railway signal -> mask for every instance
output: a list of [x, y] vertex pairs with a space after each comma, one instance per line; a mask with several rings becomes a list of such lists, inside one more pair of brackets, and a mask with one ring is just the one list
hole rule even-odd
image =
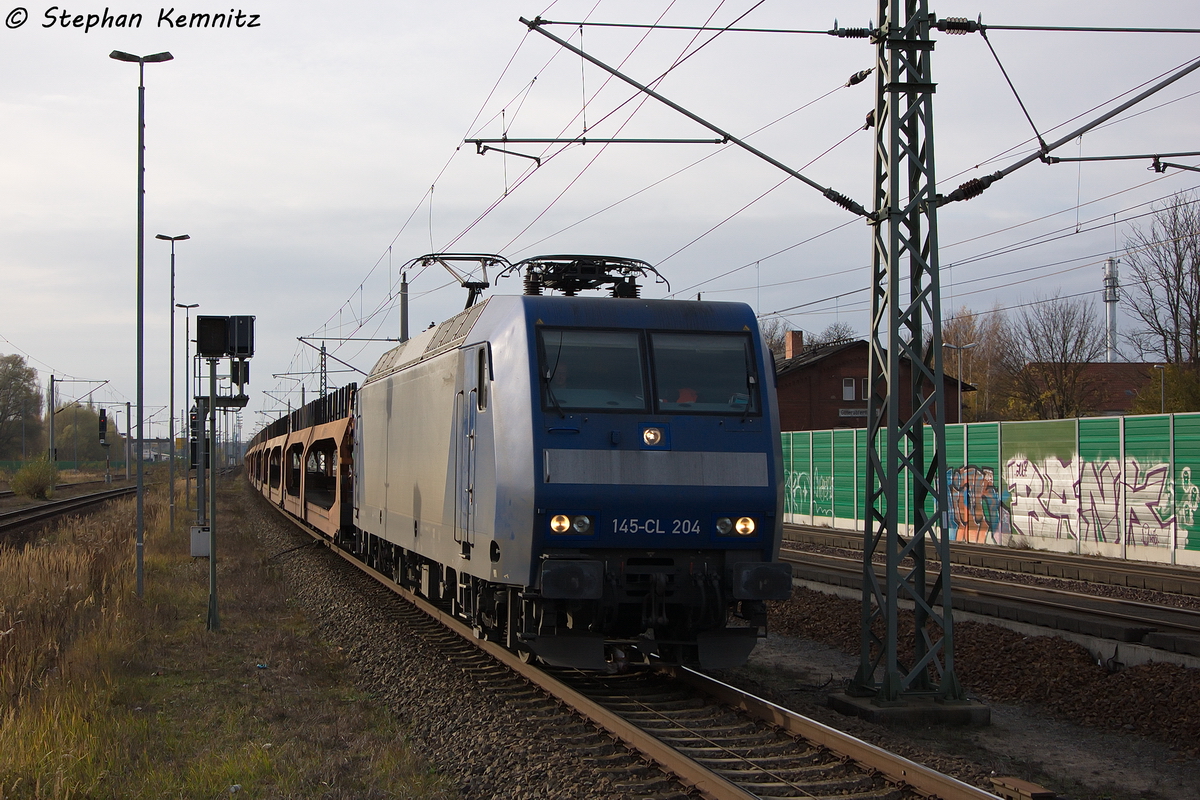
[[[201, 413], [192, 412], [193, 425], [202, 455], [196, 459], [198, 475], [198, 494], [203, 496], [204, 469], [212, 464], [210, 439], [204, 432], [203, 411], [207, 412], [209, 434], [215, 438], [217, 408], [244, 408], [249, 401], [244, 389], [249, 380], [249, 360], [254, 354], [254, 316], [220, 316], [204, 315], [197, 318], [196, 355], [209, 363], [209, 391], [207, 397], [197, 396], [196, 401]], [[220, 629], [217, 598], [215, 554], [216, 550], [216, 506], [215, 473], [211, 473], [208, 482], [208, 523], [205, 530], [203, 504], [198, 501], [198, 525], [192, 529], [192, 555], [206, 555], [209, 559], [209, 598], [207, 629], [213, 631]], [[217, 396], [217, 362], [226, 357], [230, 358], [231, 384], [238, 384], [238, 395]], [[207, 553], [199, 552], [202, 538], [207, 530]]]

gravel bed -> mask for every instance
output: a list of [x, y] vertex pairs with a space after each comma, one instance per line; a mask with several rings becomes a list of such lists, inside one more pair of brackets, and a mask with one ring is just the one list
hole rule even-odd
[[664, 780], [656, 769], [568, 711], [516, 685], [499, 689], [490, 675], [485, 679], [462, 665], [462, 657], [443, 649], [424, 632], [404, 601], [323, 548], [299, 547], [308, 537], [274, 514], [261, 500], [251, 499], [244, 522], [256, 533], [267, 552], [275, 554], [297, 603], [313, 619], [322, 637], [343, 650], [355, 668], [358, 687], [387, 705], [406, 725], [417, 752], [456, 779], [461, 797], [526, 799], [575, 798], [582, 800], [685, 796], [679, 786]]
[[[953, 574], [1031, 586], [1038, 586], [1086, 594], [1148, 603], [1175, 608], [1200, 610], [1200, 597], [1170, 593], [1166, 593], [1132, 587], [1089, 582], [1025, 573], [1013, 572], [954, 564], [950, 567]], [[861, 550], [851, 550], [790, 540], [785, 543], [789, 549], [802, 552], [810, 552], [839, 557], [850, 558], [861, 562], [862, 554]], [[884, 563], [886, 558], [882, 555], [875, 555], [872, 563]], [[928, 562], [936, 567], [935, 562]]]
[[[404, 602], [322, 548], [302, 548], [278, 557], [296, 602], [315, 622], [330, 644], [343, 649], [356, 669], [358, 686], [387, 705], [404, 722], [417, 751], [455, 779], [464, 798], [636, 798], [681, 796], [678, 787], [664, 784], [654, 768], [550, 701], [513, 698], [529, 692], [508, 690], [481, 679], [421, 632], [404, 610]], [[1158, 663], [1112, 672], [1095, 662], [1082, 647], [1051, 637], [1031, 638], [989, 625], [961, 622], [956, 627], [956, 656], [961, 683], [986, 702], [1019, 704], [1028, 715], [1028, 743], [1036, 748], [1042, 737], [1072, 738], [1075, 723], [1116, 735], [1115, 744], [1094, 745], [1100, 759], [1117, 748], [1137, 758], [1149, 741], [1148, 769], [1167, 775], [1181, 762], [1190, 772], [1173, 784], [1190, 786], [1200, 749], [1200, 672]], [[981, 749], [980, 736], [961, 736], [954, 746], [928, 731], [901, 733], [823, 710], [824, 694], [837, 686], [797, 683], [794, 675], [771, 675], [744, 669], [728, 671], [723, 677], [889, 749], [985, 788], [994, 773], [1039, 776]], [[771, 605], [772, 646], [800, 651], [818, 641], [842, 653], [857, 654], [859, 602], [798, 589], [790, 602]], [[248, 502], [246, 524], [256, 532], [268, 553], [282, 553], [307, 539], [261, 502]], [[1184, 795], [1149, 792], [1122, 793], [1119, 788], [1102, 794], [1066, 793], [1070, 797], [1167, 797]], [[1078, 590], [1076, 582], [1022, 575], [1021, 581]], [[1118, 595], [1155, 603], [1158, 594], [1108, 586]]]
[[[931, 726], [899, 732], [841, 717], [823, 708], [828, 692], [838, 690], [854, 672], [858, 658], [860, 602], [798, 588], [789, 602], [773, 604], [768, 614], [771, 631], [765, 669], [747, 668], [730, 672], [730, 681], [773, 697], [777, 702], [970, 783], [987, 789], [990, 775], [1014, 775], [1060, 791], [1060, 797], [1102, 799], [1200, 797], [1200, 670], [1159, 663], [1111, 671], [1078, 645], [1052, 636], [1029, 637], [985, 623], [961, 622], [955, 625], [956, 670], [970, 697], [993, 707], [993, 726], [972, 731], [936, 730]], [[825, 672], [812, 672], [809, 650], [823, 645], [829, 652], [823, 655]], [[911, 614], [902, 613], [901, 649], [912, 638]], [[808, 676], [809, 683], [797, 683], [797, 675]]]

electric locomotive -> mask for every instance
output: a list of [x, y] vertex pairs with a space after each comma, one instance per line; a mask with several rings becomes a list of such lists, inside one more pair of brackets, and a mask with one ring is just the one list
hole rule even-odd
[[[526, 295], [471, 298], [464, 312], [385, 353], [355, 394], [352, 430], [353, 518], [334, 538], [372, 566], [467, 621], [482, 635], [551, 665], [612, 670], [651, 659], [718, 668], [743, 664], [766, 626], [765, 601], [787, 599], [791, 590], [790, 566], [777, 560], [782, 530], [782, 462], [772, 359], [745, 304], [640, 299], [636, 278], [654, 270], [643, 262], [592, 256], [547, 256], [511, 265], [507, 271], [524, 272]], [[611, 286], [611, 297], [575, 297], [578, 289]], [[561, 290], [567, 296], [541, 296], [544, 288]], [[430, 255], [424, 260], [446, 264], [448, 256]]]

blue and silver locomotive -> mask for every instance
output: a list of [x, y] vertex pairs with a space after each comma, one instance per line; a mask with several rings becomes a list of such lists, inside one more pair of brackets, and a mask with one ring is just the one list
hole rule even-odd
[[403, 585], [446, 607], [486, 636], [553, 665], [609, 670], [651, 659], [716, 668], [743, 664], [766, 625], [765, 602], [790, 596], [790, 566], [777, 561], [782, 528], [782, 467], [772, 361], [750, 308], [744, 304], [640, 299], [632, 275], [649, 267], [629, 260], [555, 256], [521, 262], [527, 291], [553, 287], [570, 276], [591, 275], [583, 288], [611, 279], [614, 297], [492, 296], [383, 355], [357, 392], [352, 425], [353, 516], [334, 539]]

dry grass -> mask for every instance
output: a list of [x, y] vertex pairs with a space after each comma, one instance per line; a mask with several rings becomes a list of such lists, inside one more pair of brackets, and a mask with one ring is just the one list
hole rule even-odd
[[177, 531], [167, 533], [165, 498], [152, 492], [146, 503], [145, 599], [133, 597], [133, 501], [65, 524], [31, 548], [0, 551], [0, 686], [9, 703], [0, 723], [0, 798], [194, 798], [228, 796], [236, 785], [239, 797], [414, 798], [449, 796], [444, 782], [407, 750], [398, 722], [354, 689], [346, 662], [319, 639], [302, 615], [288, 605], [277, 573], [248, 532], [239, 529], [243, 496], [239, 483], [223, 491], [217, 557], [221, 631], [207, 632], [208, 561], [189, 557], [188, 512], [177, 504]]

